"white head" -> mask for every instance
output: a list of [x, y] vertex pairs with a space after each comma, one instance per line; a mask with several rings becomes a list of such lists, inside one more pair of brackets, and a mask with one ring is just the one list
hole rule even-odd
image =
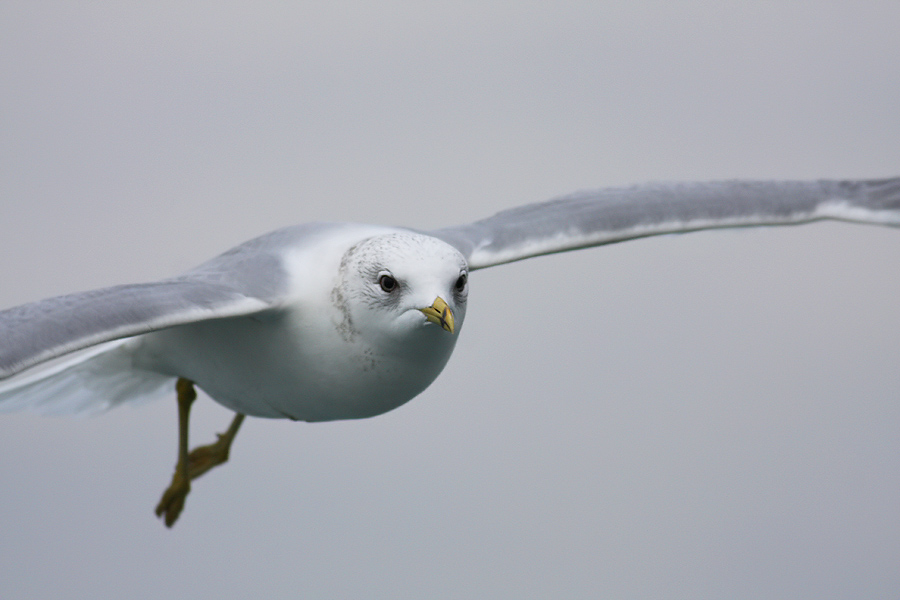
[[340, 269], [340, 281], [333, 291], [334, 303], [342, 310], [344, 318], [339, 328], [343, 337], [349, 341], [357, 337], [368, 339], [384, 350], [403, 348], [427, 352], [446, 348], [448, 357], [465, 317], [468, 288], [468, 269], [465, 259], [455, 248], [436, 238], [412, 232], [401, 231], [372, 237], [354, 245], [343, 256]]

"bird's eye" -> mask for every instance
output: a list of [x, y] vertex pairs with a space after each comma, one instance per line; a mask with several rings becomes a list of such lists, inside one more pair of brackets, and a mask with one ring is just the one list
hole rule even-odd
[[461, 292], [465, 289], [467, 282], [467, 273], [462, 273], [456, 281], [455, 288], [457, 292]]
[[382, 290], [389, 293], [396, 289], [398, 285], [397, 281], [390, 275], [384, 274], [379, 277], [378, 282]]

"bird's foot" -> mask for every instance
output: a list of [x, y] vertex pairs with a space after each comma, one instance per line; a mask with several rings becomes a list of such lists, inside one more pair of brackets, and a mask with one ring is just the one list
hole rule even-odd
[[161, 499], [155, 510], [156, 517], [164, 517], [164, 521], [166, 526], [171, 528], [179, 517], [185, 503], [187, 495], [190, 491], [190, 477], [185, 477], [180, 470], [177, 469], [174, 475], [170, 486], [165, 490]]
[[195, 448], [188, 456], [187, 469], [189, 477], [192, 480], [199, 477], [214, 467], [224, 463], [228, 460], [231, 439], [224, 434], [217, 434], [218, 438], [217, 442]]

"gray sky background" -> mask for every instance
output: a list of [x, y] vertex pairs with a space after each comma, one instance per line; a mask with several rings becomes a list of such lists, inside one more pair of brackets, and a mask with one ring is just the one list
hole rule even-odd
[[[405, 407], [371, 420], [316, 425], [248, 420], [227, 466], [197, 481], [179, 525], [169, 532], [151, 514], [175, 462], [175, 399], [83, 419], [4, 414], [0, 420], [0, 594], [5, 598], [279, 598], [809, 598], [896, 597], [900, 589], [900, 276], [900, 231], [844, 224], [706, 233], [633, 242], [490, 269], [473, 275], [467, 323], [451, 363], [432, 387]], [[310, 220], [351, 220], [428, 228], [473, 220], [501, 209], [581, 189], [653, 180], [900, 176], [900, 3], [724, 3], [336, 2], [310, 8], [215, 2], [49, 3], [6, 0], [0, 6], [0, 307], [83, 289], [170, 276], [269, 229]], [[192, 440], [206, 444], [230, 415], [207, 400], [197, 404]]]

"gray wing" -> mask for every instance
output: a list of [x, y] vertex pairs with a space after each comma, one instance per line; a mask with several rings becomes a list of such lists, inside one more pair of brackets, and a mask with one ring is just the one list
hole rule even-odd
[[294, 227], [274, 232], [247, 242], [179, 277], [151, 283], [123, 285], [52, 298], [0, 311], [0, 379], [4, 379], [32, 366], [75, 351], [105, 342], [191, 322], [253, 314], [276, 308], [286, 287], [286, 279], [280, 258], [283, 248], [308, 238], [306, 232], [310, 227]]
[[161, 282], [118, 286], [52, 298], [16, 307], [0, 312], [0, 380], [40, 363], [100, 343], [190, 322], [254, 313], [269, 308], [269, 303], [250, 297], [223, 286], [185, 279], [175, 279]]
[[809, 181], [801, 182], [749, 181], [655, 184], [581, 192], [545, 202], [514, 208], [470, 224], [444, 228], [428, 233], [453, 245], [465, 255], [473, 270], [541, 255], [619, 242], [648, 236], [718, 228], [798, 224], [824, 219], [831, 219], [896, 226], [900, 225], [900, 178], [861, 181]]

